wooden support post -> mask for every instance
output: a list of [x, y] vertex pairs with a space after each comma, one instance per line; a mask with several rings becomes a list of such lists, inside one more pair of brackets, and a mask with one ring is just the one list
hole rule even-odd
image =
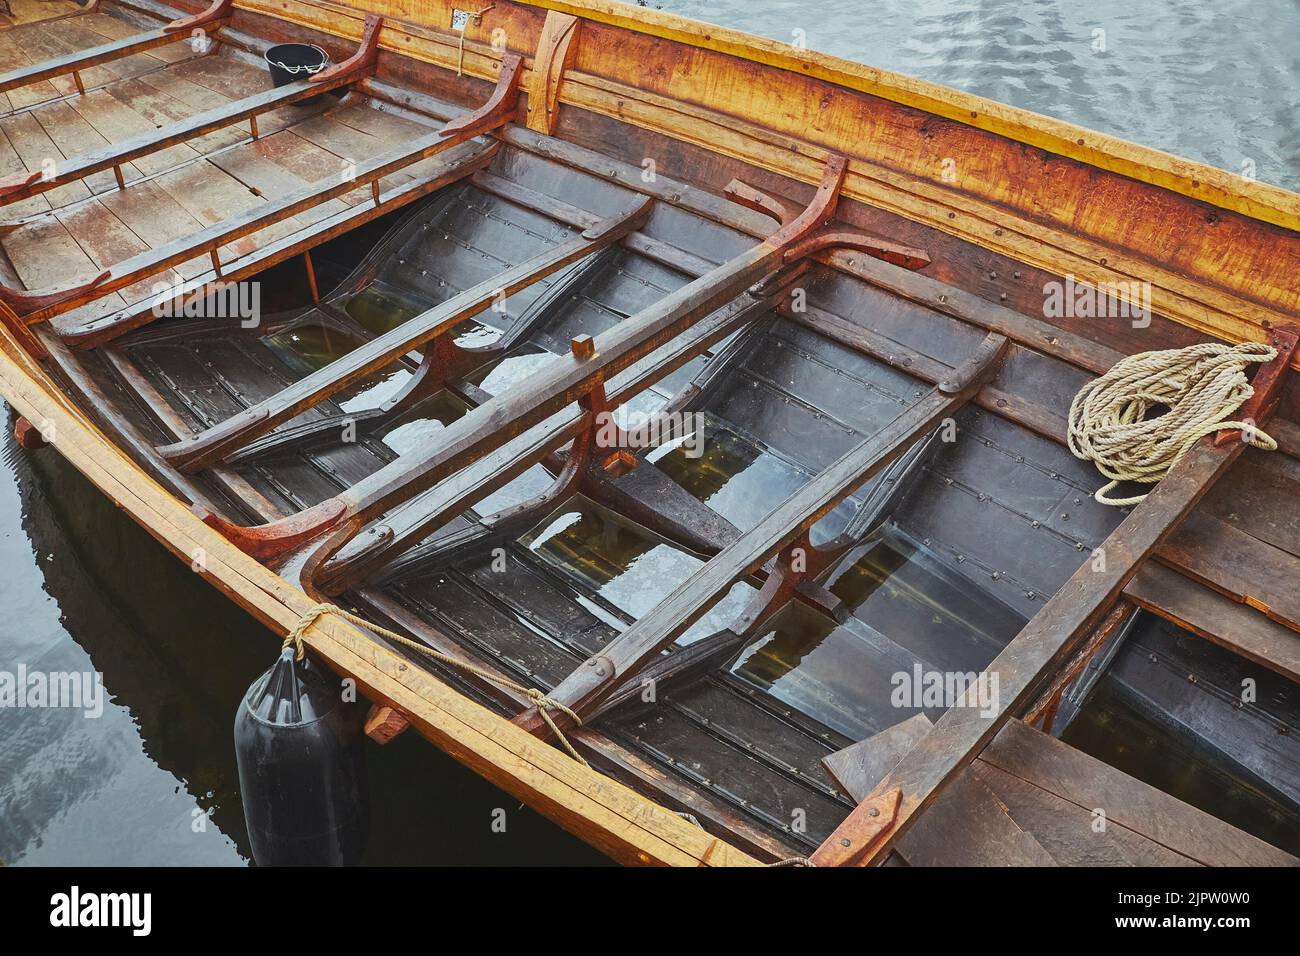
[[310, 250], [303, 251], [303, 258], [311, 296], [313, 303], [320, 303], [320, 296], [314, 266]]
[[564, 72], [572, 53], [572, 43], [577, 34], [580, 20], [576, 17], [553, 10], [546, 15], [534, 60], [529, 89], [526, 126], [530, 129], [549, 135], [553, 133], [558, 119], [558, 95]]
[[71, 74], [78, 92], [78, 94], [84, 96], [86, 92], [80, 72], [81, 71], [75, 70]]
[[219, 256], [219, 250], [216, 248], [212, 248], [209, 253], [214, 271], [219, 278], [221, 275], [221, 264]]
[[[894, 767], [873, 793], [877, 796], [897, 788], [904, 794], [896, 819], [862, 864], [881, 861], [914, 819], [973, 761], [1007, 721], [1028, 707], [1085, 640], [1087, 634], [1107, 613], [1142, 564], [1177, 527], [1221, 475], [1237, 460], [1245, 446], [1239, 441], [1219, 448], [1208, 435], [1181, 459], [1100, 546], [1107, 559], [1099, 571], [1093, 561], [1082, 565], [986, 669], [998, 675], [999, 706], [990, 717], [984, 709], [970, 706], [951, 706], [922, 740]], [[1279, 356], [1256, 372], [1261, 394], [1260, 408], [1267, 410], [1275, 400], [1283, 378], [1276, 369], [1288, 369], [1296, 354], [1296, 329], [1270, 330], [1270, 340]]]
[[[717, 554], [650, 611], [563, 680], [549, 695], [582, 718], [638, 673], [700, 618], [735, 580], [757, 571], [773, 556], [793, 544], [855, 489], [893, 463], [942, 419], [962, 407], [995, 369], [1008, 341], [1002, 336], [990, 334], [954, 374], [947, 388], [935, 387], [883, 428], [854, 447], [779, 505], [760, 523]], [[534, 707], [514, 721], [537, 735], [549, 733], [549, 726]], [[565, 714], [553, 714], [562, 729], [573, 724]]]
[[124, 190], [126, 186], [123, 173], [120, 165], [113, 165], [113, 171], [119, 190]]
[[250, 133], [253, 140], [257, 140], [259, 137], [259, 133], [257, 119], [257, 115], [249, 116]]

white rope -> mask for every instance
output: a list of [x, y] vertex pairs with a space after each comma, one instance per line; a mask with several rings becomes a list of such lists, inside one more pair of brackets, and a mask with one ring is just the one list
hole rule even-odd
[[1069, 411], [1068, 445], [1073, 455], [1093, 462], [1108, 481], [1094, 496], [1102, 504], [1124, 506], [1140, 503], [1147, 495], [1116, 499], [1107, 496], [1122, 480], [1154, 485], [1201, 437], [1222, 429], [1240, 429], [1242, 441], [1265, 450], [1275, 450], [1278, 444], [1251, 421], [1228, 420], [1254, 392], [1246, 376], [1247, 365], [1266, 362], [1276, 357], [1276, 349], [1261, 343], [1226, 344], [1207, 343], [1180, 349], [1140, 353], [1124, 359], [1078, 392]]

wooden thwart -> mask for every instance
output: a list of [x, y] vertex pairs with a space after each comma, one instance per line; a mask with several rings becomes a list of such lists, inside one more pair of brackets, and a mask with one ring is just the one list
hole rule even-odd
[[[0, 298], [21, 317], [34, 321], [45, 319], [130, 285], [202, 254], [215, 255], [222, 246], [366, 185], [372, 185], [377, 192], [379, 180], [513, 120], [519, 80], [520, 58], [508, 56], [496, 90], [485, 105], [402, 148], [358, 164], [353, 178], [309, 186], [274, 202], [257, 205], [244, 213], [204, 229], [197, 234], [128, 259], [90, 279], [68, 288], [22, 291], [0, 287]], [[466, 158], [438, 177], [450, 183], [458, 170], [464, 176], [478, 168]], [[117, 320], [112, 315], [96, 326], [97, 333]]]
[[53, 176], [45, 179], [41, 171], [21, 173], [0, 180], [0, 207], [86, 178], [98, 172], [113, 169], [118, 178], [119, 188], [125, 188], [120, 166], [133, 160], [244, 121], [252, 122], [252, 136], [257, 138], [256, 117], [270, 111], [353, 83], [374, 69], [374, 60], [360, 62], [348, 70], [326, 77], [325, 71], [311, 78], [261, 92], [74, 159], [59, 166]]

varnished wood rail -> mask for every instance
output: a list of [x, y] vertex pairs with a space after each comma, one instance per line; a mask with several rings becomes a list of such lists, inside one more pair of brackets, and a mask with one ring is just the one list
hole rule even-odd
[[192, 30], [201, 29], [216, 31], [228, 21], [233, 10], [233, 0], [215, 0], [208, 9], [191, 17], [182, 18], [152, 30], [8, 72], [0, 75], [0, 93], [54, 78], [71, 74], [81, 89], [80, 71], [158, 47], [192, 39]]
[[[867, 800], [901, 789], [902, 801], [891, 824], [861, 863], [880, 862], [914, 820], [973, 761], [1007, 721], [1030, 706], [1108, 612], [1141, 566], [1181, 523], [1211, 487], [1241, 455], [1245, 446], [1239, 440], [1218, 448], [1208, 435], [1184, 456], [1097, 549], [1105, 561], [1086, 561], [989, 665], [985, 672], [998, 676], [998, 700], [993, 715], [976, 706], [951, 706], [933, 727], [882, 780]], [[1279, 355], [1255, 375], [1274, 394], [1282, 381], [1274, 372], [1288, 367], [1295, 358], [1296, 340], [1273, 331], [1271, 341]], [[869, 804], [865, 800], [843, 825], [849, 828]], [[1272, 396], [1260, 395], [1260, 408], [1269, 409]]]
[[598, 225], [456, 295], [317, 370], [292, 385], [190, 439], [158, 449], [165, 459], [183, 471], [199, 470], [378, 369], [444, 335], [460, 323], [487, 309], [496, 299], [513, 294], [541, 280], [565, 266], [615, 242], [645, 223], [654, 201], [646, 199], [632, 211], [606, 219]]
[[[550, 692], [551, 698], [573, 710], [580, 718], [588, 714], [662, 652], [707, 611], [733, 582], [759, 570], [766, 562], [797, 539], [861, 485], [895, 461], [945, 417], [955, 414], [995, 370], [1008, 341], [1002, 336], [990, 333], [947, 382], [930, 390], [887, 425], [855, 446], [770, 512], [762, 521], [720, 552], [599, 653], [587, 660]], [[534, 708], [517, 717], [514, 722], [534, 733], [546, 734], [549, 727]], [[552, 712], [561, 727], [573, 724], [564, 713]]]

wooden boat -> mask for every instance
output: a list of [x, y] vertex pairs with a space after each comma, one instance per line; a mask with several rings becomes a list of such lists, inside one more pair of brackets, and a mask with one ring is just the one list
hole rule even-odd
[[[381, 741], [408, 727], [620, 862], [741, 866], [808, 857], [818, 864], [1292, 864], [1300, 847], [1300, 762], [1297, 744], [1300, 392], [1295, 383], [1299, 195], [975, 97], [691, 20], [599, 0], [505, 0], [471, 10], [445, 3], [219, 0], [211, 5], [102, 0], [85, 11], [0, 32], [12, 71], [0, 78], [3, 344], [0, 383], [26, 448], [49, 443], [177, 556], [280, 636], [324, 600], [477, 670], [443, 664], [332, 615], [314, 620], [306, 644], [376, 703], [367, 730]], [[1076, 390], [1127, 354], [1214, 340], [1272, 342], [1280, 356], [1257, 372], [1249, 414], [1279, 440], [1279, 452], [1248, 450], [1231, 434], [1199, 443], [1142, 503], [1122, 510], [1096, 503], [1097, 472], [1065, 450], [1065, 413]], [[335, 65], [273, 88], [262, 55], [281, 42], [317, 43]], [[689, 416], [696, 430], [655, 442], [597, 427], [619, 408]], [[997, 677], [996, 694], [972, 707], [925, 697], [930, 674]], [[1052, 294], [1093, 307], [1050, 309]]]

